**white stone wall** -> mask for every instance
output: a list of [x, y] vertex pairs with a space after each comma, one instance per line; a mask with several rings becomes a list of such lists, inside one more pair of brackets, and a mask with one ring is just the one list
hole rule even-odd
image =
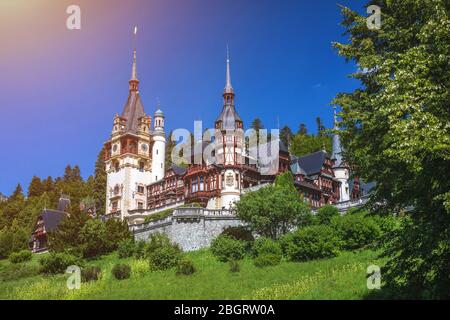
[[142, 240], [146, 241], [152, 233], [165, 233], [170, 238], [172, 242], [180, 245], [183, 251], [189, 251], [196, 250], [210, 246], [212, 241], [228, 227], [245, 225], [241, 221], [234, 216], [230, 215], [226, 216], [215, 216], [201, 215], [197, 216], [186, 216], [188, 217], [173, 216], [167, 219], [131, 227], [136, 241]]

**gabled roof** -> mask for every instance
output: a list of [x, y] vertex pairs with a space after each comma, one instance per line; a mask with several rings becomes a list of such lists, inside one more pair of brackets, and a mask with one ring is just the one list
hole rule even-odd
[[130, 90], [129, 93], [128, 98], [123, 110], [122, 117], [126, 119], [126, 132], [137, 132], [138, 129], [139, 119], [146, 116], [142, 102], [138, 91]]
[[307, 175], [315, 174], [320, 172], [322, 168], [326, 158], [329, 158], [329, 154], [326, 151], [322, 150], [301, 157], [295, 158], [292, 163], [293, 163], [297, 162], [300, 167], [305, 171]]

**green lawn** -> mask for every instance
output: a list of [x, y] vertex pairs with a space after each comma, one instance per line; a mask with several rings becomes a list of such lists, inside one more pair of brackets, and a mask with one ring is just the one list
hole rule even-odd
[[[197, 272], [190, 276], [177, 276], [174, 270], [149, 273], [146, 262], [132, 259], [118, 259], [115, 252], [98, 260], [89, 262], [88, 265], [99, 265], [102, 269], [102, 279], [84, 285], [78, 290], [66, 290], [66, 275], [50, 276], [36, 275], [33, 268], [37, 266], [38, 256], [34, 256], [32, 261], [25, 264], [29, 268], [24, 271], [24, 276], [16, 280], [10, 278], [21, 271], [11, 270], [13, 266], [6, 260], [0, 262], [0, 299], [362, 299], [370, 292], [366, 287], [366, 269], [371, 263], [380, 265], [384, 262], [378, 258], [377, 252], [368, 250], [353, 253], [345, 252], [336, 258], [302, 263], [283, 262], [278, 266], [263, 268], [254, 267], [251, 259], [247, 258], [240, 263], [242, 271], [230, 274], [228, 264], [217, 262], [207, 249], [186, 254], [194, 261]], [[113, 278], [110, 270], [116, 262], [130, 263], [132, 267], [132, 275], [130, 279], [120, 281]]]

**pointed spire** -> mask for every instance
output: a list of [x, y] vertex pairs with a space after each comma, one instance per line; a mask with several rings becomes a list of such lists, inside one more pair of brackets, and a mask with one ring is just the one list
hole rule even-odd
[[235, 93], [231, 84], [230, 65], [229, 51], [228, 44], [227, 45], [227, 51], [226, 70], [226, 85], [224, 91], [225, 94], [231, 93]]
[[136, 50], [136, 44], [135, 46], [137, 31], [137, 26], [135, 26], [133, 36], [133, 48], [134, 46], [133, 53], [133, 61], [132, 66], [131, 77], [129, 82], [131, 91], [137, 91], [138, 89], [138, 85], [139, 81], [137, 77], [137, 72], [136, 59], [137, 61], [136, 55], [137, 57]]
[[133, 61], [132, 68], [131, 79], [129, 80], [138, 80], [137, 78], [136, 61], [136, 50], [134, 50], [133, 53]]
[[[334, 166], [333, 167], [335, 168], [342, 167], [343, 163], [342, 154], [342, 149], [340, 141], [340, 137], [338, 133], [334, 132], [332, 138], [332, 152], [331, 159], [335, 160]], [[333, 127], [335, 131], [339, 130], [337, 118], [337, 111], [336, 106], [333, 106], [334, 112], [334, 127]]]

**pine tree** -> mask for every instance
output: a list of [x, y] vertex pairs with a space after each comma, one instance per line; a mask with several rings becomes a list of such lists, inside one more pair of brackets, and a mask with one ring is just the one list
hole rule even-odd
[[39, 177], [35, 176], [33, 176], [28, 189], [28, 197], [32, 197], [39, 196], [44, 192], [45, 192], [45, 188]]
[[302, 122], [299, 126], [298, 134], [302, 135], [306, 135], [307, 133], [307, 129], [305, 124], [303, 123]]
[[280, 139], [284, 144], [287, 148], [288, 147], [290, 146], [290, 142], [293, 136], [293, 133], [289, 126], [285, 125], [281, 130], [280, 133]]
[[18, 198], [23, 198], [24, 196], [22, 187], [20, 183], [16, 186], [16, 187], [13, 193], [10, 198], [11, 201], [16, 200]]
[[105, 203], [106, 199], [106, 187], [107, 179], [105, 163], [104, 161], [105, 157], [105, 148], [103, 147], [100, 151], [97, 157], [96, 163], [95, 163], [93, 191], [92, 196], [96, 204], [96, 211], [97, 215], [106, 213]]

